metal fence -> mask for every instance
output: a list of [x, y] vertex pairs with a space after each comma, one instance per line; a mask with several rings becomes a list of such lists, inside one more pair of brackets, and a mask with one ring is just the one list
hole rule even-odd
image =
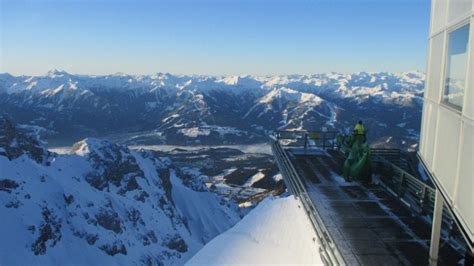
[[305, 186], [302, 182], [292, 164], [288, 156], [280, 144], [281, 139], [276, 136], [271, 136], [272, 151], [275, 157], [276, 162], [284, 177], [285, 184], [292, 194], [299, 198], [316, 233], [320, 246], [319, 251], [323, 262], [327, 265], [346, 265], [346, 264], [340, 252], [336, 246], [321, 218], [321, 217], [317, 210], [314, 206], [309, 196]]
[[[427, 215], [432, 218], [434, 207], [436, 189], [425, 183], [380, 155], [375, 155], [372, 160], [373, 170], [378, 176], [382, 186], [386, 188], [391, 193], [398, 198], [408, 207], [414, 212], [420, 215]], [[456, 230], [455, 223], [451, 212], [445, 204], [443, 207], [443, 226], [446, 230], [448, 238]]]
[[318, 130], [320, 131], [296, 131], [283, 130], [275, 132], [274, 136], [279, 141], [281, 145], [285, 146], [289, 146], [302, 147], [305, 149], [313, 147], [324, 149], [333, 149], [337, 146], [336, 138], [339, 133], [336, 131]]

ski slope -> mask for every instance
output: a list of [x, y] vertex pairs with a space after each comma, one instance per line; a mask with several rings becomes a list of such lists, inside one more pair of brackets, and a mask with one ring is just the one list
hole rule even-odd
[[318, 251], [319, 245], [312, 227], [299, 201], [292, 196], [284, 198], [269, 198], [264, 201], [240, 222], [226, 232], [218, 236], [210, 242], [193, 257], [185, 265], [200, 265], [259, 264], [271, 265], [276, 264], [289, 264], [294, 265], [298, 264], [323, 265]]

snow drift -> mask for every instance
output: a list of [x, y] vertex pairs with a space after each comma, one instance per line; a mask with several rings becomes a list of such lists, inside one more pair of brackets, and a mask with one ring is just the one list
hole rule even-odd
[[211, 241], [190, 260], [186, 265], [226, 265], [233, 264], [248, 265], [263, 264], [267, 265], [282, 264], [292, 264], [323, 265], [318, 251], [319, 247], [314, 230], [299, 201], [292, 196], [284, 198], [274, 199], [268, 198], [246, 216], [235, 226]]

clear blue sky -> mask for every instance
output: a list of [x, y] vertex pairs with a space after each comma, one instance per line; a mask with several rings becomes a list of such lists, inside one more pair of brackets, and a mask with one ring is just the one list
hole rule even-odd
[[46, 1], [0, 0], [0, 72], [40, 75], [51, 69], [60, 69], [79, 74], [106, 74], [120, 72], [135, 74], [149, 74], [159, 72], [186, 74], [297, 74], [319, 73], [333, 71], [346, 73], [360, 71], [403, 71], [415, 69], [425, 70], [430, 4], [428, 0], [263, 0], [195, 0], [191, 1], [97, 0], [66, 0]]

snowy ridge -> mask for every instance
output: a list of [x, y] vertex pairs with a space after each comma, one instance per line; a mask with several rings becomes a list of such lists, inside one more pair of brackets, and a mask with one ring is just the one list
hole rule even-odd
[[[418, 133], [424, 83], [424, 74], [418, 71], [396, 73], [374, 72], [363, 72], [347, 74], [333, 73], [306, 75], [259, 76], [221, 76], [156, 74], [150, 75], [129, 75], [121, 73], [102, 76], [73, 75], [63, 71], [52, 71], [44, 76], [15, 76], [0, 73], [0, 112], [6, 112], [20, 123], [44, 128], [43, 133], [48, 132], [47, 141], [56, 140], [68, 145], [86, 137], [101, 137], [115, 135], [115, 140], [133, 144], [216, 145], [262, 143], [271, 131], [278, 129], [317, 129], [323, 127], [340, 128], [351, 127], [359, 119], [366, 121], [368, 130], [375, 133], [373, 141], [382, 145], [388, 137], [393, 136], [394, 142], [388, 145], [409, 147], [415, 144], [411, 132]], [[398, 124], [408, 122], [404, 129], [390, 130]], [[387, 127], [379, 126], [381, 120]], [[383, 113], [385, 117], [376, 117]]]
[[300, 264], [311, 265], [324, 265], [320, 258], [318, 242], [313, 241], [316, 237], [314, 230], [298, 200], [292, 196], [285, 198], [273, 199], [269, 198], [264, 201], [232, 228], [217, 237], [210, 242], [191, 259], [185, 265], [256, 265], [260, 264], [267, 265], [296, 265]]
[[275, 76], [225, 76], [221, 77], [209, 76], [197, 76], [173, 75], [166, 73], [159, 73], [152, 75], [129, 75], [120, 73], [102, 76], [87, 76], [70, 74], [64, 71], [52, 70], [44, 76], [13, 76], [6, 73], [0, 75], [0, 90], [5, 90], [8, 94], [20, 93], [24, 91], [35, 93], [42, 93], [46, 91], [75, 90], [141, 90], [148, 91], [167, 88], [177, 90], [205, 91], [211, 89], [221, 89], [228, 90], [236, 88], [251, 90], [281, 88], [290, 88], [296, 90], [312, 91], [323, 90], [340, 91], [346, 96], [367, 94], [375, 96], [383, 92], [385, 97], [389, 97], [392, 91], [419, 93], [423, 86], [414, 89], [414, 85], [423, 85], [425, 74], [419, 71], [414, 71], [397, 73], [375, 72], [362, 72], [351, 74], [330, 73], [326, 74]]
[[189, 180], [169, 158], [157, 156], [145, 151], [131, 151], [126, 147], [97, 139], [90, 138], [77, 143], [70, 153], [62, 155], [49, 153], [35, 139], [20, 132], [9, 119], [0, 117], [0, 218], [0, 252], [0, 265], [48, 265], [52, 264], [71, 265], [164, 265], [182, 264], [207, 242], [239, 221], [240, 214], [236, 204], [208, 191], [205, 185], [198, 179]]

